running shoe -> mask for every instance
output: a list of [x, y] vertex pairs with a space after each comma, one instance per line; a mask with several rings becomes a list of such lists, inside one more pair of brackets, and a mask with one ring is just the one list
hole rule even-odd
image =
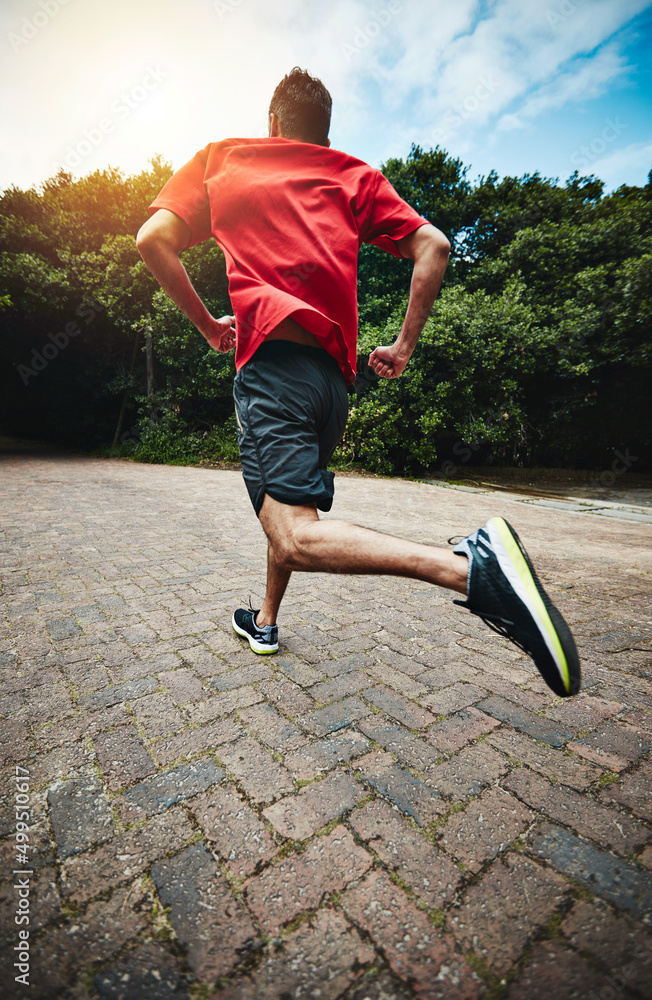
[[548, 686], [559, 696], [565, 697], [579, 693], [581, 680], [580, 663], [574, 639], [568, 626], [544, 589], [517, 534], [503, 517], [497, 517], [455, 545], [453, 552], [467, 556], [469, 561], [467, 601], [454, 601], [480, 618], [492, 629], [507, 638], [531, 657]]
[[256, 625], [256, 617], [260, 609], [254, 610], [251, 606], [247, 609], [237, 609], [234, 613], [232, 619], [232, 626], [236, 633], [248, 639], [251, 649], [258, 654], [270, 654], [278, 651], [278, 625], [267, 625], [260, 627]]

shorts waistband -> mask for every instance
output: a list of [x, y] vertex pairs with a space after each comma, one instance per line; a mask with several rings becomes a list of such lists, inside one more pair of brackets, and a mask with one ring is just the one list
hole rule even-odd
[[270, 341], [263, 341], [252, 356], [251, 361], [261, 358], [271, 358], [292, 355], [302, 355], [313, 359], [324, 365], [332, 367], [339, 372], [340, 368], [335, 358], [325, 349], [303, 344], [288, 340], [275, 339]]

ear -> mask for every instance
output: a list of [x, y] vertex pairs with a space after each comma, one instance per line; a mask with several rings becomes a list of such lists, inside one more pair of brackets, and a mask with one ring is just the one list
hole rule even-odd
[[273, 113], [269, 113], [269, 137], [281, 137], [279, 122], [277, 116]]
[[330, 147], [331, 145], [331, 141], [328, 137], [326, 143], [327, 147]]

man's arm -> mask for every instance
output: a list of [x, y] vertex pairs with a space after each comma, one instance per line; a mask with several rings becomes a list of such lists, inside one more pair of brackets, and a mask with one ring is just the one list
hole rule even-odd
[[450, 244], [444, 233], [427, 223], [396, 243], [402, 256], [414, 260], [414, 265], [407, 313], [399, 334], [393, 345], [378, 347], [370, 354], [368, 363], [377, 375], [386, 378], [396, 378], [402, 374], [413, 351], [439, 291], [449, 258]]
[[210, 314], [194, 288], [179, 257], [179, 252], [188, 246], [192, 231], [181, 218], [167, 209], [158, 209], [142, 226], [136, 238], [137, 246], [143, 260], [163, 289], [206, 339], [212, 348], [222, 352], [230, 351], [235, 345], [234, 316], [228, 316], [216, 319]]

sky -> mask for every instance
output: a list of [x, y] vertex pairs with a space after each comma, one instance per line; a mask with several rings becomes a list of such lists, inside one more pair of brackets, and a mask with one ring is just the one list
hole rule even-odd
[[208, 143], [231, 136], [266, 136], [268, 104], [276, 83], [296, 64], [321, 78], [333, 96], [332, 145], [379, 167], [389, 157], [406, 157], [413, 142], [425, 148], [440, 146], [467, 165], [470, 182], [495, 170], [501, 176], [538, 173], [564, 181], [575, 171], [603, 179], [607, 192], [623, 185], [645, 185], [652, 161], [652, 3], [640, 0], [275, 0], [3, 0], [0, 12], [0, 108], [0, 188], [38, 186], [62, 166], [76, 178], [111, 165], [131, 175], [146, 168], [151, 157], [159, 153], [177, 169]]

